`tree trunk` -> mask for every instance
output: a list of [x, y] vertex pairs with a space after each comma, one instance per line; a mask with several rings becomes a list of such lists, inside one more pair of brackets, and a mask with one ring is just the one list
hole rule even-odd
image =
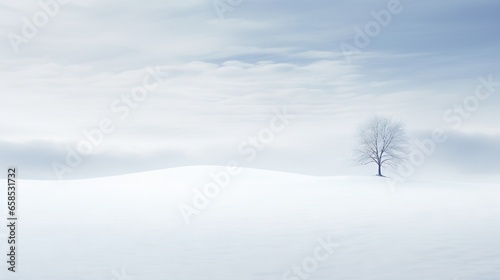
[[381, 164], [378, 164], [378, 176], [383, 176], [381, 172]]

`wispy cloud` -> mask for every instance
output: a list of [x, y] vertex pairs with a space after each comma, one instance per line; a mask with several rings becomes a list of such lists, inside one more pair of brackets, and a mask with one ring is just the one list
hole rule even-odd
[[[292, 171], [329, 174], [326, 165], [338, 170], [344, 166], [335, 155], [343, 155], [353, 129], [359, 122], [375, 113], [393, 115], [408, 122], [408, 127], [416, 132], [440, 126], [444, 111], [474, 91], [478, 76], [491, 75], [500, 81], [497, 51], [500, 39], [495, 34], [500, 21], [496, 13], [500, 4], [496, 1], [442, 1], [436, 2], [402, 1], [405, 10], [365, 49], [348, 63], [338, 46], [341, 42], [352, 40], [354, 27], [372, 20], [371, 11], [379, 11], [387, 6], [387, 1], [326, 1], [302, 2], [253, 0], [244, 2], [223, 20], [219, 19], [210, 0], [191, 0], [178, 2], [154, 0], [146, 5], [139, 1], [74, 1], [69, 2], [28, 44], [22, 45], [16, 55], [5, 35], [0, 44], [0, 128], [3, 147], [2, 159], [15, 160], [14, 150], [20, 155], [18, 160], [29, 166], [29, 154], [52, 159], [61, 154], [60, 143], [73, 143], [81, 138], [82, 130], [95, 125], [97, 121], [109, 112], [111, 102], [125, 93], [141, 79], [143, 69], [149, 65], [159, 65], [171, 75], [95, 153], [95, 157], [113, 163], [134, 161], [135, 153], [171, 155], [168, 164], [162, 165], [158, 155], [150, 168], [197, 163], [225, 163], [219, 158], [230, 157], [231, 147], [255, 131], [267, 118], [275, 106], [286, 105], [299, 119], [268, 152], [284, 159]], [[0, 33], [22, 32], [24, 17], [30, 19], [41, 7], [35, 2], [18, 1], [0, 4]], [[493, 96], [457, 133], [500, 135], [497, 120], [499, 99]], [[269, 156], [268, 161], [254, 164], [268, 168], [279, 166], [279, 159]], [[306, 155], [318, 162], [313, 168]]]

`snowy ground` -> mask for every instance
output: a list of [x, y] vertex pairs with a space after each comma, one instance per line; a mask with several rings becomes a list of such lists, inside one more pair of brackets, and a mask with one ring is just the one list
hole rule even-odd
[[[74, 181], [20, 181], [19, 273], [7, 272], [5, 261], [0, 262], [0, 279], [59, 280], [79, 279], [106, 280], [150, 280], [168, 279], [183, 280], [206, 279], [220, 280], [317, 279], [500, 279], [500, 185], [482, 185], [420, 182], [408, 182], [393, 189], [380, 177], [314, 177], [267, 171], [245, 170], [204, 209], [187, 225], [178, 209], [182, 203], [191, 204], [195, 188], [201, 188], [210, 180], [209, 171], [223, 169], [216, 167], [187, 167], [122, 176]], [[321, 260], [317, 260], [318, 247], [329, 238], [338, 245], [329, 252], [322, 249]], [[1, 252], [5, 252], [6, 227], [2, 226]], [[294, 265], [299, 265], [302, 275], [290, 270]], [[6, 209], [3, 195], [1, 209]]]

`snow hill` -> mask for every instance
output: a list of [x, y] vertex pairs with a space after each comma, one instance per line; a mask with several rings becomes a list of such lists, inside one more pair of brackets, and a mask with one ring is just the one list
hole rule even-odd
[[[239, 175], [231, 177], [231, 183], [207, 201], [198, 197], [208, 183], [213, 182], [210, 172], [221, 172], [225, 167], [198, 166], [171, 169], [113, 177], [68, 181], [35, 181], [21, 180], [19, 184], [19, 261], [17, 274], [10, 273], [4, 260], [0, 265], [0, 279], [53, 280], [128, 280], [149, 280], [172, 279], [179, 280], [210, 279], [214, 280], [347, 279], [500, 279], [500, 185], [480, 185], [428, 182], [408, 182], [392, 187], [381, 177], [317, 177], [249, 169], [243, 169]], [[181, 205], [197, 210], [187, 224], [180, 209]], [[5, 252], [7, 231], [5, 225], [2, 229], [1, 249]], [[6, 209], [5, 194], [1, 195], [2, 209]], [[193, 200], [206, 207], [195, 209]]]

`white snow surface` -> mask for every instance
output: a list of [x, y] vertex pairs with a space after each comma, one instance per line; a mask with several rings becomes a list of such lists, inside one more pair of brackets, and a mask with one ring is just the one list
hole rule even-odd
[[[187, 224], [178, 209], [181, 204], [192, 205], [195, 190], [212, 181], [209, 174], [226, 168], [211, 166], [194, 166], [111, 177], [66, 181], [39, 181], [19, 180], [18, 273], [8, 272], [6, 261], [0, 263], [0, 279], [59, 280], [129, 280], [159, 280], [164, 279], [187, 280], [257, 280], [302, 279], [286, 272], [313, 256], [320, 239], [331, 238], [338, 245], [325, 261], [318, 262], [318, 268], [307, 275], [309, 279], [500, 279], [500, 185], [489, 185], [410, 181], [391, 187], [385, 179], [373, 176], [359, 177], [318, 177], [250, 169], [244, 169], [240, 175], [232, 177], [231, 184], [210, 200], [210, 204]], [[0, 248], [5, 260], [7, 228], [2, 226]], [[7, 212], [4, 192], [1, 207]]]

